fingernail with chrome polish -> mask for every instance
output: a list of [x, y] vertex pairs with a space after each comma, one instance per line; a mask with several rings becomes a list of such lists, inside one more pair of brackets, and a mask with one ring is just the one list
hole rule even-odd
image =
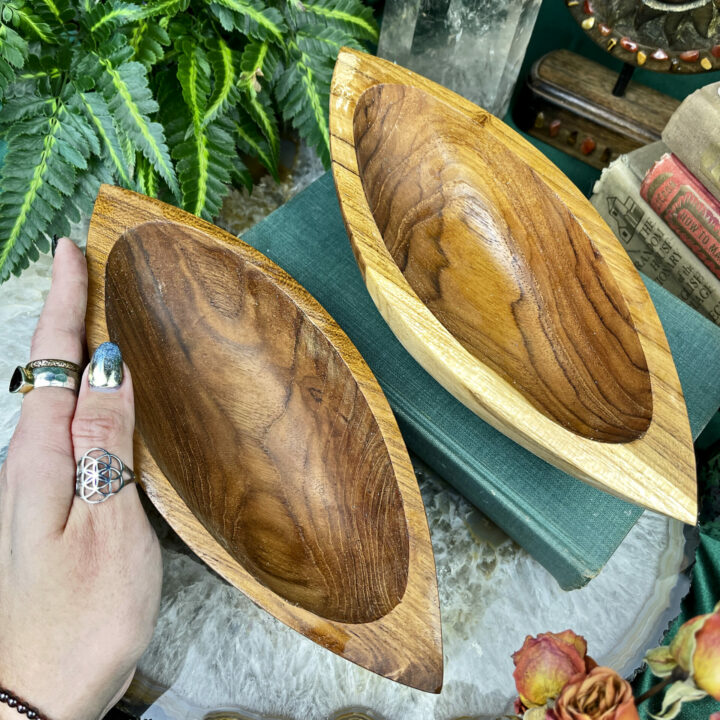
[[94, 353], [90, 363], [88, 378], [90, 387], [96, 390], [115, 390], [121, 386], [123, 379], [123, 362], [120, 349], [115, 343], [105, 342], [100, 345]]
[[51, 246], [52, 257], [56, 256], [55, 255], [59, 239], [58, 235], [53, 235]]

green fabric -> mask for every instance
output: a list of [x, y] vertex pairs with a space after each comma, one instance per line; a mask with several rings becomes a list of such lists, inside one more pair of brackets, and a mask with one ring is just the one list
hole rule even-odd
[[[669, 644], [680, 626], [688, 619], [711, 611], [720, 597], [720, 537], [716, 538], [705, 532], [700, 533], [700, 543], [696, 555], [696, 562], [693, 570], [691, 590], [683, 602], [681, 615], [674, 621], [664, 640], [664, 644]], [[709, 697], [701, 701], [685, 704], [679, 716], [680, 720], [706, 720], [711, 713], [720, 711], [720, 703]], [[647, 690], [658, 681], [647, 669], [633, 683], [636, 697]], [[656, 713], [660, 710], [662, 694], [661, 692], [640, 706], [640, 714], [645, 719], [649, 713]]]
[[[693, 617], [710, 612], [720, 598], [720, 453], [701, 464], [699, 468], [698, 489], [700, 500], [699, 516], [700, 528], [700, 539], [692, 572], [692, 582], [689, 594], [683, 601], [681, 614], [671, 625], [664, 640], [665, 645], [669, 643], [683, 623]], [[709, 697], [704, 700], [684, 705], [680, 715], [680, 720], [705, 720], [710, 713], [720, 711], [720, 703]], [[659, 681], [647, 670], [634, 681], [636, 697]], [[641, 705], [641, 715], [646, 718], [650, 712], [655, 713], [660, 709], [662, 694]]]
[[[599, 571], [638, 518], [640, 509], [593, 488], [557, 470], [490, 427], [452, 397], [415, 362], [396, 339], [376, 309], [364, 285], [344, 229], [331, 175], [327, 174], [286, 205], [270, 215], [244, 236], [245, 240], [279, 264], [309, 290], [343, 328], [372, 368], [394, 411], [408, 447], [521, 544], [551, 572], [565, 588], [580, 587]], [[720, 404], [720, 386], [717, 382], [717, 359], [720, 355], [720, 329], [652, 282], [647, 283], [667, 333], [684, 390], [694, 436], [700, 432]]]

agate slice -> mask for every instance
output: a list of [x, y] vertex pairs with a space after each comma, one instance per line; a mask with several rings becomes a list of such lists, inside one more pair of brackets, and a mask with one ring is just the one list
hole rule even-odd
[[346, 48], [339, 54], [332, 85], [330, 110], [331, 152], [337, 192], [352, 247], [370, 293], [389, 326], [413, 357], [454, 396], [493, 426], [560, 469], [620, 497], [692, 524], [696, 519], [696, 483], [693, 445], [682, 391], [662, 327], [644, 285], [623, 248], [588, 201], [550, 161], [500, 120], [446, 89], [393, 64]]
[[330, 650], [377, 673], [422, 690], [438, 693], [442, 684], [442, 650], [435, 567], [422, 500], [401, 435], [378, 383], [350, 341], [320, 305], [284, 271], [240, 240], [180, 210], [118, 188], [103, 186], [96, 202], [88, 239], [90, 290], [87, 324], [90, 349], [108, 338], [119, 344], [134, 379], [137, 421], [135, 471], [150, 499], [190, 548], [212, 568], [278, 619]]

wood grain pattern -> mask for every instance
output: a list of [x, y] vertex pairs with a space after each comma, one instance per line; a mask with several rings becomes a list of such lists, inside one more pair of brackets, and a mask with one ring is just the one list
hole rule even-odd
[[[607, 441], [630, 441], [644, 435], [652, 418], [652, 396], [645, 358], [623, 298], [609, 270], [576, 219], [555, 198], [545, 184], [535, 183], [533, 170], [493, 137], [460, 144], [452, 141], [466, 130], [459, 116], [448, 115], [440, 101], [415, 88], [396, 85], [377, 85], [364, 92], [353, 116], [359, 174], [378, 230], [405, 279], [429, 310], [468, 351], [518, 389], [540, 412], [582, 436]], [[412, 134], [406, 131], [419, 116], [424, 122]]]
[[136, 385], [136, 471], [150, 498], [183, 539], [203, 560], [273, 615], [325, 647], [377, 673], [429, 692], [438, 692], [442, 683], [442, 653], [436, 579], [428, 528], [417, 483], [394, 418], [374, 376], [342, 331], [312, 297], [265, 257], [236, 238], [182, 211], [120, 189], [103, 186], [96, 202], [88, 240], [90, 288], [87, 324], [90, 348], [109, 338], [119, 343]]
[[592, 207], [556, 167], [502, 122], [446, 89], [395, 65], [351, 50], [343, 50], [336, 65], [331, 94], [331, 148], [336, 185], [348, 234], [371, 296], [393, 331], [418, 361], [464, 404], [503, 432], [562, 469], [623, 498], [694, 524], [696, 516], [695, 457], [683, 396], [664, 334], [649, 296], [624, 250]]

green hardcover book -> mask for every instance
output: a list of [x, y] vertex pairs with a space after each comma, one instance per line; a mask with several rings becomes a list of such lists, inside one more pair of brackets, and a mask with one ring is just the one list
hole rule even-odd
[[[244, 235], [243, 239], [275, 261], [310, 291], [342, 327], [372, 368], [394, 411], [408, 447], [511, 536], [553, 574], [564, 589], [580, 588], [599, 572], [641, 514], [641, 509], [593, 488], [544, 462], [491, 427], [462, 405], [420, 367], [396, 339], [376, 309], [367, 292], [345, 232], [331, 175], [327, 173], [286, 205], [280, 208]], [[720, 329], [650, 280], [646, 281], [667, 335], [685, 395], [694, 437], [699, 434], [720, 405], [718, 362], [720, 355]]]

